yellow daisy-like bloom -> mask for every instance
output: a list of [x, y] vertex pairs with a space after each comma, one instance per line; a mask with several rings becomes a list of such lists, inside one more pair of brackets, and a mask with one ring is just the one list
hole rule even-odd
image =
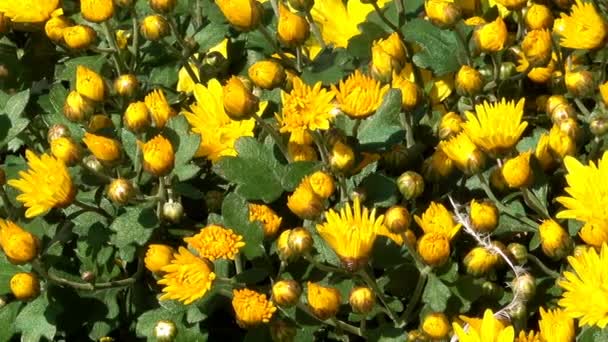
[[450, 244], [450, 238], [442, 233], [433, 232], [429, 233], [425, 233], [417, 242], [417, 250], [424, 262], [431, 266], [441, 266], [447, 262], [451, 253]]
[[332, 119], [331, 112], [335, 106], [331, 103], [335, 95], [334, 93], [322, 88], [322, 82], [317, 82], [313, 87], [305, 84], [300, 78], [295, 77], [292, 82], [293, 87], [290, 93], [281, 92], [282, 108], [282, 115], [276, 117], [281, 126], [280, 132], [285, 133], [291, 133], [291, 139], [296, 142], [302, 144], [303, 137], [308, 131], [321, 130], [328, 130]]
[[192, 247], [199, 255], [212, 261], [219, 259], [225, 259], [234, 260], [235, 256], [245, 244], [241, 235], [234, 233], [232, 229], [222, 227], [222, 226], [211, 224], [201, 229], [199, 233], [191, 237], [184, 238], [184, 241]]
[[351, 118], [364, 118], [373, 114], [381, 104], [384, 96], [389, 89], [389, 85], [382, 86], [381, 83], [369, 76], [365, 75], [358, 69], [345, 80], [340, 80], [338, 87], [332, 84], [332, 89], [336, 95], [336, 99], [341, 110]]
[[598, 13], [593, 4], [589, 2], [584, 2], [580, 0], [576, 0], [576, 3], [572, 6], [570, 16], [562, 13], [560, 22], [564, 29], [559, 32], [561, 36], [560, 45], [564, 47], [575, 49], [586, 49], [590, 50], [598, 48], [602, 46], [606, 35], [606, 23], [600, 13]]
[[158, 177], [166, 175], [171, 172], [174, 166], [174, 150], [170, 141], [161, 135], [158, 135], [145, 143], [141, 144], [141, 146], [143, 157], [143, 168], [148, 172]]
[[[480, 322], [469, 319], [465, 319], [469, 325], [467, 330], [465, 331], [464, 327], [457, 323], [452, 324], [454, 331], [460, 342], [511, 342], [514, 340], [515, 334], [513, 326], [506, 326], [498, 319], [494, 315], [490, 309], [486, 309], [484, 313], [483, 318]], [[463, 321], [466, 317], [462, 317]]]
[[262, 223], [265, 237], [271, 237], [275, 235], [278, 231], [282, 222], [282, 218], [276, 214], [276, 212], [266, 205], [261, 204], [257, 204], [249, 203], [249, 220], [253, 222], [254, 221], [258, 221]]
[[84, 136], [83, 141], [87, 147], [91, 152], [98, 160], [102, 162], [111, 163], [117, 161], [121, 156], [121, 145], [117, 140], [86, 132]]
[[442, 203], [431, 202], [429, 206], [421, 217], [414, 215], [415, 220], [425, 233], [439, 233], [451, 239], [454, 237], [461, 227], [461, 224], [457, 224], [454, 220], [452, 215]]
[[15, 23], [40, 23], [44, 22], [50, 18], [52, 13], [56, 10], [59, 5], [60, 0], [20, 0], [16, 1], [12, 0], [0, 0], [0, 12], [1, 12]]
[[539, 320], [540, 336], [544, 341], [554, 341], [567, 342], [574, 341], [576, 335], [575, 332], [574, 321], [566, 312], [560, 309], [557, 309], [545, 311], [545, 309], [541, 307], [540, 312], [541, 319]]
[[176, 113], [170, 106], [166, 99], [164, 93], [160, 90], [156, 89], [146, 95], [144, 101], [148, 109], [151, 116], [156, 127], [161, 128], [165, 126], [167, 122], [172, 116], [176, 115]]
[[[223, 101], [223, 89], [220, 83], [217, 79], [211, 79], [206, 87], [201, 84], [196, 84], [193, 91], [196, 101], [190, 108], [191, 112], [183, 112], [186, 118], [192, 127], [193, 132], [201, 135], [201, 143], [196, 154], [197, 157], [208, 157], [213, 163], [223, 156], [236, 156], [238, 152], [234, 149], [234, 145], [237, 139], [245, 136], [252, 137], [255, 124], [255, 119], [250, 119], [237, 121], [233, 120], [225, 113]], [[261, 102], [257, 115], [260, 115], [266, 107], [267, 102]]]
[[441, 141], [439, 144], [439, 149], [443, 151], [456, 165], [460, 170], [466, 174], [473, 174], [479, 171], [485, 163], [485, 156], [477, 147], [465, 132], [462, 132], [448, 140]]
[[522, 119], [525, 99], [520, 99], [517, 104], [513, 101], [507, 101], [503, 98], [500, 102], [491, 104], [487, 102], [475, 106], [476, 114], [469, 112], [465, 113], [467, 120], [463, 125], [464, 130], [474, 143], [486, 152], [496, 156], [505, 153], [514, 147], [527, 126], [527, 122], [521, 122]]
[[569, 256], [568, 261], [574, 272], [567, 271], [563, 273], [565, 280], [561, 280], [557, 283], [564, 289], [562, 296], [558, 303], [569, 317], [579, 319], [579, 326], [588, 325], [595, 325], [601, 328], [605, 328], [608, 323], [608, 246], [605, 242], [601, 248], [599, 255], [594, 248], [588, 248], [580, 253], [577, 257]]
[[82, 17], [88, 21], [93, 22], [100, 23], [107, 20], [111, 18], [114, 12], [114, 0], [81, 0], [80, 3]]
[[540, 336], [538, 332], [533, 331], [529, 331], [527, 334], [523, 329], [515, 339], [514, 342], [541, 342]]
[[174, 254], [174, 258], [169, 265], [163, 267], [161, 271], [165, 272], [164, 277], [157, 282], [165, 287], [161, 291], [165, 293], [159, 299], [164, 300], [171, 299], [180, 301], [187, 305], [204, 296], [209, 291], [216, 276], [207, 261], [196, 256], [183, 247], [180, 247], [178, 252]]
[[366, 264], [370, 254], [378, 232], [382, 229], [384, 217], [382, 214], [376, 218], [376, 212], [375, 208], [370, 211], [365, 207], [362, 208], [358, 197], [356, 197], [352, 206], [348, 204], [341, 208], [339, 214], [331, 208], [326, 214], [326, 222], [317, 225], [317, 230], [321, 236], [337, 254], [340, 258], [345, 268], [350, 271], [356, 271]]
[[245, 328], [253, 327], [262, 323], [268, 323], [276, 310], [276, 308], [272, 302], [267, 299], [266, 295], [246, 288], [239, 290], [233, 290], [233, 294], [232, 305], [235, 312], [237, 322], [240, 327]]
[[[561, 196], [556, 199], [566, 208], [555, 215], [559, 218], [574, 219], [593, 225], [593, 229], [605, 232], [608, 232], [608, 152], [605, 152], [597, 164], [590, 160], [589, 165], [584, 165], [575, 158], [569, 156], [564, 159], [564, 163], [567, 173], [565, 177], [568, 184], [564, 191], [570, 196]], [[598, 246], [604, 242], [608, 242], [608, 240], [585, 239], [585, 242]], [[608, 238], [608, 234], [593, 234], [593, 236], [599, 237], [603, 236]], [[591, 237], [586, 230], [585, 235], [581, 234], [581, 237]]]
[[28, 208], [25, 214], [26, 218], [31, 218], [45, 213], [52, 208], [62, 208], [67, 206], [73, 201], [76, 191], [67, 168], [63, 162], [47, 154], [43, 154], [39, 157], [31, 151], [27, 149], [26, 154], [26, 158], [28, 162], [29, 170], [19, 172], [20, 179], [13, 179], [8, 181], [9, 185], [21, 191], [23, 193], [17, 196], [17, 200], [23, 203]]
[[[335, 47], [347, 47], [349, 39], [360, 33], [358, 25], [366, 20], [367, 15], [374, 10], [372, 5], [361, 0], [349, 0], [345, 6], [343, 0], [324, 0], [322, 1], [315, 1], [311, 13], [315, 22], [319, 25], [323, 39], [327, 44], [331, 44]], [[390, 0], [377, 0], [378, 7], [383, 7]]]

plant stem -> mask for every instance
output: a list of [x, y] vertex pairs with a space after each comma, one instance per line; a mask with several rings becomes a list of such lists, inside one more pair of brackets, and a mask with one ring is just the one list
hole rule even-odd
[[371, 5], [373, 6], [375, 11], [383, 22], [390, 28], [400, 36], [402, 35], [398, 27], [388, 20], [382, 11], [379, 7], [376, 1], [371, 1]]
[[81, 208], [87, 211], [90, 211], [95, 212], [111, 220], [112, 216], [103, 209], [99, 207], [88, 204], [80, 201], [76, 199], [74, 199], [72, 203], [72, 204]]
[[237, 275], [241, 273], [242, 273], [242, 268], [243, 268], [242, 264], [242, 260], [239, 253], [237, 253], [234, 258], [235, 271]]
[[319, 132], [315, 130], [310, 132], [313, 138], [313, 140], [319, 151], [320, 156], [322, 161], [325, 165], [329, 165], [329, 162], [328, 157], [329, 153], [325, 144], [324, 143], [323, 138]]
[[552, 270], [543, 263], [542, 261], [532, 254], [528, 254], [527, 256], [529, 261], [530, 260], [537, 266], [546, 274], [554, 278], [558, 278], [561, 276], [560, 273], [556, 272]]
[[139, 32], [136, 13], [134, 6], [131, 10], [132, 24], [133, 37], [132, 44], [132, 52], [133, 56], [130, 64], [130, 68], [131, 72], [135, 72], [137, 65], [139, 54]]
[[305, 17], [309, 24], [312, 32], [316, 39], [319, 43], [322, 49], [326, 47], [326, 45], [323, 39], [322, 34], [318, 26], [314, 20], [309, 10], [305, 13]]
[[583, 113], [586, 118], [589, 118], [591, 115], [590, 111], [589, 111], [580, 99], [581, 98], [576, 97], [575, 99], [574, 97], [574, 101], [579, 110]]
[[315, 267], [322, 271], [333, 273], [339, 273], [346, 274], [347, 272], [339, 268], [327, 265], [320, 263], [314, 259], [314, 257], [308, 253], [303, 256], [303, 257]]
[[2, 199], [2, 201], [7, 212], [10, 218], [13, 219], [17, 211], [16, 210], [9, 198], [4, 188], [4, 186], [0, 185], [0, 196]]
[[320, 319], [310, 311], [308, 307], [301, 303], [297, 303], [297, 307], [311, 317], [320, 322], [330, 325], [357, 336], [363, 337], [363, 336], [359, 328], [356, 327], [334, 318], [330, 319], [324, 321]]
[[393, 322], [398, 323], [399, 319], [390, 307], [384, 295], [378, 286], [375, 280], [368, 274], [366, 270], [360, 270], [358, 273], [364, 281], [374, 292], [384, 306], [387, 311], [388, 316], [390, 317]]
[[[273, 39], [272, 35], [268, 30], [267, 28], [262, 25], [258, 25], [258, 29], [262, 34], [266, 40], [270, 43], [273, 48], [277, 53], [280, 57], [282, 61], [288, 65], [288, 66], [296, 68], [296, 66], [283, 52], [277, 44], [275, 39]], [[301, 72], [301, 70], [300, 70], [295, 69], [299, 72]]]
[[425, 286], [428, 274], [431, 270], [429, 266], [425, 266], [421, 271], [420, 269], [420, 274], [410, 301], [408, 303], [404, 312], [400, 318], [402, 326], [405, 326], [419, 301], [421, 295]]
[[123, 73], [126, 68], [126, 66], [121, 56], [120, 51], [116, 42], [115, 37], [112, 33], [108, 21], [103, 21], [102, 26], [107, 40], [110, 45], [115, 51], [112, 55], [115, 62], [117, 66], [117, 71], [119, 75]]
[[400, 29], [402, 25], [405, 18], [405, 10], [403, 2], [403, 0], [394, 0], [398, 14], [398, 26]]
[[279, 148], [285, 158], [288, 162], [292, 162], [288, 152], [287, 148], [283, 142], [279, 133], [272, 127], [256, 114], [253, 115], [253, 117], [257, 123], [261, 126], [264, 131], [271, 136], [275, 143]]

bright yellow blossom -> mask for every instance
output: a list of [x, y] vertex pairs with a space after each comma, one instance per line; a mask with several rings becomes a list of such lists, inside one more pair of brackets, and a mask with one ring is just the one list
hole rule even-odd
[[373, 114], [381, 104], [385, 95], [389, 88], [388, 85], [382, 86], [382, 84], [371, 77], [363, 74], [358, 69], [344, 80], [340, 81], [337, 87], [332, 84], [332, 89], [336, 95], [336, 99], [341, 110], [351, 118], [364, 118]]
[[460, 342], [511, 342], [514, 340], [515, 334], [513, 326], [506, 326], [498, 319], [494, 315], [490, 309], [486, 309], [483, 316], [483, 320], [474, 324], [469, 323], [467, 331], [463, 328], [466, 328], [457, 323], [452, 323], [454, 331]]
[[461, 171], [467, 174], [473, 174], [479, 171], [485, 163], [485, 157], [484, 155], [471, 140], [465, 132], [462, 132], [446, 141], [441, 141], [439, 144], [439, 149], [443, 151], [448, 158], [452, 160]]
[[237, 322], [240, 327], [245, 328], [253, 327], [263, 323], [268, 323], [277, 309], [272, 302], [267, 299], [266, 295], [246, 288], [241, 290], [233, 289], [233, 294], [232, 305], [235, 312]]
[[174, 299], [182, 302], [187, 305], [204, 296], [209, 291], [216, 276], [207, 261], [196, 256], [183, 247], [180, 247], [178, 252], [174, 254], [174, 258], [169, 265], [163, 267], [161, 271], [165, 272], [163, 278], [158, 281], [158, 284], [164, 285], [162, 292], [165, 292], [160, 298], [160, 300]]
[[544, 341], [551, 341], [570, 342], [575, 340], [576, 334], [573, 319], [565, 311], [560, 309], [546, 310], [542, 307], [540, 309], [540, 315], [541, 319], [539, 320], [540, 336]]
[[0, 0], [0, 13], [3, 13], [15, 23], [40, 23], [44, 22], [50, 18], [52, 13], [56, 10], [59, 5], [60, 1], [56, 0]]
[[561, 38], [560, 43], [563, 47], [575, 49], [583, 49], [592, 50], [603, 46], [606, 33], [606, 22], [600, 13], [598, 13], [593, 3], [576, 0], [576, 3], [572, 6], [570, 15], [563, 14], [562, 12], [560, 22], [564, 29], [560, 31]]
[[425, 233], [438, 233], [443, 235], [450, 239], [452, 239], [461, 228], [461, 224], [457, 224], [454, 220], [452, 215], [442, 203], [431, 202], [429, 206], [421, 216], [414, 215], [415, 220]]
[[278, 231], [282, 222], [282, 218], [276, 214], [274, 210], [268, 206], [263, 204], [259, 204], [249, 203], [249, 219], [251, 222], [258, 221], [261, 223], [266, 237], [271, 237], [275, 235]]

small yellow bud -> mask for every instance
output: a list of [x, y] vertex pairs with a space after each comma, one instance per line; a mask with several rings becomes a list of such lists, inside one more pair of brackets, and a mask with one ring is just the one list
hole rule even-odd
[[508, 189], [508, 185], [505, 180], [502, 173], [502, 169], [500, 168], [494, 168], [491, 173], [490, 176], [490, 183], [493, 188], [500, 192], [504, 192]]
[[121, 144], [116, 140], [98, 135], [92, 134], [87, 132], [84, 136], [83, 141], [87, 147], [96, 158], [98, 160], [103, 163], [112, 164], [117, 161], [121, 158]]
[[396, 234], [400, 234], [406, 232], [410, 224], [411, 219], [409, 212], [405, 207], [399, 205], [395, 205], [386, 210], [384, 221], [385, 225], [391, 233]]
[[94, 110], [94, 106], [92, 102], [74, 90], [69, 93], [64, 103], [63, 110], [64, 114], [68, 120], [75, 122], [82, 122], [88, 119]]
[[346, 172], [351, 169], [354, 164], [355, 158], [354, 152], [352, 148], [348, 145], [342, 142], [338, 142], [333, 145], [331, 150], [329, 160], [331, 168], [336, 171], [341, 172]]
[[0, 219], [0, 245], [10, 263], [19, 265], [30, 262], [37, 257], [39, 246], [39, 240], [36, 236], [25, 230], [11, 221]]
[[492, 270], [498, 265], [500, 260], [500, 256], [494, 253], [483, 247], [475, 247], [466, 255], [463, 262], [466, 268], [466, 272], [474, 276], [482, 276], [486, 274]]
[[12, 293], [16, 299], [26, 301], [35, 298], [39, 295], [40, 291], [40, 286], [38, 276], [34, 273], [30, 273], [20, 272], [12, 276], [10, 280], [10, 288]]
[[139, 132], [144, 130], [150, 126], [150, 116], [146, 105], [143, 101], [131, 102], [125, 111], [123, 120], [126, 127], [130, 130], [134, 132]]
[[131, 97], [138, 91], [139, 87], [139, 82], [136, 76], [132, 74], [123, 74], [117, 78], [114, 82], [114, 90], [118, 95], [127, 97]]
[[477, 70], [466, 65], [463, 65], [456, 74], [455, 83], [456, 90], [460, 96], [473, 96], [480, 92], [483, 86], [483, 78], [481, 74]]
[[67, 166], [72, 166], [76, 164], [81, 158], [81, 151], [80, 146], [75, 143], [70, 137], [60, 137], [51, 141], [51, 154], [56, 158], [63, 161]]
[[302, 161], [317, 161], [317, 155], [316, 151], [314, 147], [308, 144], [300, 144], [289, 141], [288, 144], [288, 153], [290, 157], [293, 162]]
[[144, 170], [157, 177], [164, 176], [171, 172], [174, 166], [174, 150], [170, 141], [161, 135], [158, 135], [147, 142], [141, 145], [143, 157], [143, 166]]
[[99, 102], [104, 99], [104, 87], [105, 87], [103, 79], [99, 74], [92, 70], [82, 65], [78, 65], [76, 72], [76, 91], [83, 96], [93, 101]]
[[527, 187], [531, 185], [533, 181], [533, 172], [530, 165], [531, 152], [524, 152], [515, 157], [510, 159], [505, 162], [502, 168], [502, 174], [506, 182], [510, 188], [518, 188]]
[[368, 287], [356, 287], [351, 290], [349, 297], [349, 303], [351, 307], [353, 312], [361, 314], [366, 314], [370, 312], [374, 307], [376, 303], [376, 298], [374, 292]]
[[522, 42], [522, 50], [527, 61], [533, 66], [545, 66], [550, 61], [552, 52], [552, 40], [550, 32], [545, 29], [540, 30], [532, 30], [527, 33]]
[[132, 184], [128, 179], [118, 178], [113, 180], [109, 185], [107, 191], [108, 198], [115, 203], [120, 204], [125, 204], [129, 202], [134, 195], [135, 190]]
[[413, 171], [407, 171], [398, 177], [397, 181], [397, 185], [404, 199], [409, 200], [414, 199], [420, 196], [424, 191], [424, 180], [421, 175]]
[[239, 77], [232, 76], [223, 88], [223, 101], [226, 114], [233, 120], [238, 120], [247, 119], [254, 115], [258, 109], [258, 100], [244, 84]]
[[173, 258], [174, 250], [172, 247], [162, 244], [150, 244], [147, 249], [144, 260], [145, 266], [150, 272], [157, 273], [161, 273], [163, 267], [170, 264]]
[[547, 99], [545, 103], [545, 109], [546, 113], [550, 118], [553, 117], [553, 113], [556, 108], [561, 105], [568, 105], [568, 100], [562, 95], [552, 95], [547, 98]]
[[230, 24], [238, 30], [246, 32], [253, 30], [259, 25], [263, 12], [261, 5], [255, 0], [216, 0], [215, 2]]
[[82, 17], [86, 20], [91, 22], [100, 23], [105, 21], [109, 19], [113, 16], [114, 12], [114, 7], [113, 0], [80, 0], [81, 11]]
[[89, 120], [89, 125], [88, 123], [87, 131], [92, 132], [90, 133], [95, 133], [103, 129], [113, 128], [115, 126], [114, 125], [110, 117], [106, 115], [102, 114], [97, 114], [92, 116]]
[[437, 267], [445, 264], [448, 260], [451, 252], [449, 238], [444, 234], [432, 232], [430, 233], [426, 233], [417, 241], [417, 250], [424, 262], [431, 266]]
[[528, 257], [528, 252], [527, 247], [523, 245], [518, 243], [510, 243], [507, 247], [507, 249], [512, 258], [518, 266], [519, 265], [523, 265], [527, 263]]
[[447, 338], [450, 331], [450, 325], [446, 315], [440, 312], [434, 312], [426, 315], [422, 322], [421, 328], [424, 333], [431, 338], [439, 340]]
[[302, 227], [298, 227], [291, 230], [287, 242], [290, 250], [296, 255], [300, 255], [308, 253], [312, 248], [314, 242], [311, 233], [306, 229]]
[[63, 39], [66, 44], [70, 49], [77, 50], [85, 49], [89, 47], [97, 39], [97, 35], [95, 31], [90, 27], [86, 25], [74, 25], [76, 26], [67, 27], [63, 29]]
[[184, 211], [183, 205], [179, 202], [171, 201], [164, 203], [162, 210], [162, 215], [163, 219], [173, 223], [179, 223], [183, 217]]
[[491, 233], [497, 227], [498, 223], [498, 210], [496, 206], [493, 202], [489, 201], [485, 201], [477, 202], [474, 198], [471, 202], [470, 213], [471, 222], [472, 226], [477, 232], [484, 233]]
[[526, 26], [528, 30], [551, 29], [553, 22], [553, 16], [550, 9], [547, 6], [539, 4], [532, 4], [528, 8], [524, 18]]
[[151, 118], [156, 128], [163, 128], [166, 124], [170, 118], [176, 115], [176, 113], [170, 105], [167, 100], [163, 91], [158, 89], [156, 89], [146, 94], [144, 101], [148, 109]]
[[512, 287], [516, 296], [518, 295], [525, 300], [530, 300], [534, 295], [536, 291], [536, 281], [534, 277], [528, 273], [524, 273], [524, 274], [516, 277], [512, 282], [511, 288]]
[[281, 280], [276, 282], [272, 287], [272, 296], [273, 302], [283, 307], [291, 307], [298, 303], [302, 290], [301, 286], [294, 280]]
[[68, 18], [64, 16], [56, 16], [58, 17], [53, 17], [48, 20], [45, 24], [45, 33], [49, 39], [58, 44], [63, 42], [64, 33], [64, 29], [65, 29], [73, 25], [73, 21]]
[[581, 128], [576, 120], [572, 118], [567, 118], [560, 121], [557, 125], [561, 131], [571, 137], [575, 142], [579, 142], [582, 138], [583, 133]]
[[373, 42], [371, 50], [372, 54], [371, 69], [372, 75], [377, 79], [384, 82], [388, 82], [391, 78], [391, 76], [396, 75], [401, 71], [406, 61], [405, 47], [397, 33], [392, 33], [387, 39], [380, 39]]
[[565, 133], [560, 130], [559, 126], [555, 125], [550, 129], [549, 135], [549, 146], [552, 152], [554, 157], [561, 160], [567, 156], [573, 156], [576, 152], [576, 142], [569, 135]]
[[177, 2], [177, 0], [149, 0], [149, 4], [151, 8], [155, 11], [159, 13], [168, 13], [172, 11], [175, 7]]
[[573, 248], [573, 242], [567, 231], [563, 228], [555, 221], [551, 219], [543, 221], [539, 227], [539, 231], [541, 243], [541, 247], [545, 255], [553, 259], [557, 260], [569, 255]]
[[163, 38], [169, 34], [169, 26], [167, 21], [162, 16], [158, 15], [147, 15], [142, 21], [140, 25], [140, 31], [143, 37], [148, 40], [153, 41], [157, 41]]
[[462, 125], [464, 121], [460, 115], [454, 112], [449, 112], [444, 114], [441, 119], [439, 125], [438, 135], [440, 139], [447, 139], [451, 137], [456, 135], [462, 131]]
[[277, 62], [273, 60], [264, 60], [254, 63], [248, 70], [248, 76], [256, 86], [265, 89], [273, 89], [280, 86], [285, 81], [286, 75], [284, 68]]
[[294, 47], [302, 45], [307, 40], [310, 33], [310, 28], [308, 23], [305, 18], [297, 14], [292, 13], [287, 6], [283, 5], [283, 3], [279, 1], [279, 17], [278, 21], [277, 34], [279, 41], [289, 47]]
[[159, 342], [173, 342], [178, 331], [177, 330], [175, 323], [169, 320], [160, 320], [155, 324], [154, 329], [154, 338]]
[[461, 9], [457, 5], [452, 2], [445, 1], [439, 0], [425, 0], [425, 11], [432, 23], [440, 27], [445, 28], [453, 26], [461, 17]]
[[326, 287], [316, 283], [308, 282], [307, 287], [307, 298], [308, 306], [314, 315], [321, 320], [326, 320], [336, 315], [339, 310], [341, 302], [341, 295], [337, 288], [330, 287]]
[[288, 198], [287, 205], [290, 210], [299, 217], [303, 219], [315, 219], [324, 209], [323, 199], [314, 192], [309, 182], [301, 182], [292, 194]]
[[589, 71], [585, 70], [577, 71], [570, 71], [566, 70], [565, 78], [565, 82], [566, 88], [571, 94], [577, 97], [586, 97], [592, 94], [595, 89], [595, 85], [593, 79], [593, 74]]
[[292, 231], [289, 229], [282, 231], [281, 233], [276, 241], [276, 245], [279, 257], [283, 261], [287, 262], [295, 259], [300, 254], [295, 253], [289, 246], [289, 238]]
[[392, 87], [401, 91], [401, 100], [402, 108], [407, 111], [413, 110], [421, 101], [422, 93], [419, 87], [413, 82], [403, 77], [399, 77], [395, 72], [392, 79]]
[[594, 136], [598, 137], [602, 136], [608, 132], [608, 119], [604, 117], [596, 117], [591, 120], [589, 124], [589, 128], [591, 132]]
[[496, 20], [480, 27], [474, 32], [473, 37], [477, 47], [482, 52], [489, 53], [501, 51], [504, 47], [507, 39], [508, 32], [505, 24], [500, 15]]
[[308, 179], [312, 188], [313, 192], [322, 198], [326, 199], [331, 197], [335, 190], [335, 183], [333, 177], [329, 174], [323, 171], [317, 171], [308, 177]]
[[422, 167], [422, 171], [424, 178], [432, 182], [438, 182], [442, 180], [447, 178], [452, 172], [454, 168], [452, 160], [445, 154], [442, 149], [437, 149], [431, 156], [424, 161]]

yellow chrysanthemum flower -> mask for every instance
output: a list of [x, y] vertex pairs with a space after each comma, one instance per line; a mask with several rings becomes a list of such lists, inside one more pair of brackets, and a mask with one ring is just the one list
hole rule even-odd
[[370, 211], [364, 206], [363, 209], [357, 196], [352, 205], [348, 204], [341, 208], [339, 214], [331, 208], [326, 214], [326, 222], [317, 225], [317, 230], [321, 236], [336, 253], [340, 258], [345, 268], [351, 271], [356, 271], [366, 264], [372, 249], [375, 240], [378, 233], [382, 229], [384, 217], [383, 215], [376, 217], [376, 212], [375, 208]]
[[576, 3], [572, 6], [570, 16], [562, 13], [560, 22], [564, 29], [559, 31], [561, 36], [560, 44], [561, 46], [574, 49], [586, 49], [590, 50], [598, 48], [603, 45], [604, 39], [606, 35], [606, 23], [601, 14], [598, 13], [593, 3], [576, 0]]
[[164, 93], [160, 90], [156, 89], [146, 95], [144, 101], [148, 109], [151, 116], [156, 127], [161, 128], [165, 126], [167, 122], [172, 116], [176, 115], [176, 113], [170, 106], [166, 99]]
[[277, 121], [281, 124], [280, 132], [285, 133], [290, 132], [291, 136], [290, 140], [299, 143], [304, 140], [303, 136], [309, 131], [320, 130], [328, 130], [332, 119], [331, 111], [335, 108], [331, 102], [336, 94], [323, 88], [321, 82], [318, 82], [312, 87], [306, 84], [299, 78], [295, 77], [292, 82], [293, 87], [290, 93], [281, 92], [282, 108], [282, 114], [277, 116]]
[[575, 332], [574, 321], [566, 312], [560, 309], [557, 309], [545, 311], [545, 309], [541, 307], [540, 312], [541, 319], [539, 320], [540, 336], [544, 341], [553, 341], [568, 342], [573, 341], [576, 335]]
[[164, 277], [157, 282], [164, 286], [163, 290], [164, 294], [159, 299], [164, 300], [171, 299], [180, 301], [187, 305], [204, 296], [209, 291], [216, 276], [207, 261], [196, 256], [183, 247], [180, 247], [178, 252], [174, 254], [174, 258], [169, 265], [163, 267], [161, 271], [165, 272]]
[[174, 150], [170, 141], [161, 135], [159, 134], [145, 143], [140, 143], [143, 156], [143, 166], [144, 170], [157, 177], [164, 176], [171, 172], [174, 166]]
[[[322, 37], [326, 44], [330, 44], [336, 47], [347, 47], [350, 39], [360, 33], [358, 25], [365, 21], [368, 14], [374, 10], [372, 5], [361, 0], [351, 0], [346, 3], [346, 6], [342, 0], [325, 0], [321, 1], [315, 1], [311, 13], [315, 22], [318, 24], [321, 31]], [[383, 7], [390, 0], [377, 0], [378, 7]]]
[[[598, 229], [608, 233], [608, 152], [604, 152], [602, 158], [598, 161], [597, 165], [591, 160], [588, 165], [584, 165], [575, 158], [567, 156], [564, 160], [564, 164], [568, 173], [565, 176], [568, 186], [564, 189], [569, 196], [561, 196], [556, 199], [566, 208], [556, 215], [557, 218], [575, 219], [590, 224], [594, 225], [594, 229]], [[599, 240], [593, 241], [585, 239], [585, 242], [599, 247], [604, 242], [608, 242]], [[602, 235], [608, 237], [607, 233]], [[582, 233], [581, 237], [586, 237]]]
[[522, 330], [519, 334], [515, 339], [514, 342], [541, 342], [540, 335], [538, 332], [532, 331], [527, 332]]
[[19, 172], [20, 179], [13, 179], [8, 181], [9, 185], [21, 191], [23, 193], [17, 196], [17, 200], [23, 203], [28, 208], [25, 214], [26, 218], [31, 218], [45, 213], [52, 208], [60, 208], [65, 207], [71, 203], [76, 193], [76, 188], [73, 186], [71, 178], [67, 168], [63, 162], [47, 154], [43, 154], [39, 157], [31, 151], [27, 149], [26, 154], [26, 158], [28, 162], [29, 170]]
[[495, 155], [499, 155], [505, 153], [512, 148], [517, 142], [527, 126], [527, 122], [522, 122], [524, 103], [525, 99], [520, 99], [516, 105], [514, 101], [507, 101], [503, 98], [499, 103], [492, 103], [485, 102], [481, 105], [475, 105], [476, 114], [469, 112], [465, 113], [467, 120], [463, 125], [464, 130], [474, 143], [486, 152]]
[[237, 322], [240, 327], [244, 328], [253, 327], [260, 324], [269, 322], [276, 310], [276, 308], [272, 302], [267, 299], [266, 295], [246, 288], [239, 290], [233, 290], [233, 294], [232, 305], [235, 312]]
[[454, 331], [460, 342], [511, 342], [514, 340], [515, 334], [513, 326], [506, 326], [498, 319], [494, 315], [490, 309], [486, 309], [482, 320], [476, 319], [469, 319], [462, 316], [463, 320], [468, 321], [468, 329], [457, 323], [452, 324]]
[[446, 263], [451, 253], [450, 242], [450, 238], [442, 233], [432, 232], [430, 233], [425, 233], [417, 242], [417, 249], [418, 253], [424, 262], [431, 266], [438, 267]]
[[191, 237], [184, 238], [184, 241], [197, 252], [200, 256], [208, 259], [212, 261], [218, 259], [225, 259], [234, 260], [235, 256], [245, 244], [241, 235], [234, 233], [232, 229], [222, 227], [214, 224], [211, 224], [201, 229], [199, 233]]
[[579, 319], [579, 326], [588, 325], [595, 325], [601, 328], [605, 328], [608, 323], [608, 246], [605, 242], [601, 247], [599, 256], [594, 248], [587, 248], [578, 257], [568, 256], [568, 261], [574, 272], [565, 271], [563, 275], [565, 279], [558, 282], [559, 286], [564, 289], [562, 296], [558, 303], [569, 317]]
[[[435, 105], [440, 103], [450, 96], [454, 87], [454, 73], [450, 73], [439, 76], [435, 76], [429, 69], [420, 69], [421, 79], [426, 88], [430, 87], [430, 91], [428, 95], [431, 100], [431, 103]], [[416, 79], [412, 63], [406, 63], [404, 67], [399, 74], [399, 78], [404, 78], [415, 84]]]
[[60, 1], [58, 0], [0, 0], [0, 12], [1, 12], [15, 23], [40, 23], [44, 22], [50, 18], [52, 13], [56, 10], [59, 5]]
[[460, 170], [466, 174], [473, 174], [479, 171], [485, 165], [485, 157], [482, 151], [477, 148], [477, 147], [465, 132], [462, 132], [448, 140], [441, 141], [439, 144], [439, 149], [445, 153], [449, 159], [453, 161]]
[[[196, 84], [193, 91], [196, 101], [190, 108], [191, 112], [183, 112], [186, 118], [192, 127], [193, 132], [201, 135], [201, 143], [196, 154], [197, 157], [208, 157], [213, 163], [223, 156], [236, 156], [237, 152], [234, 148], [234, 144], [238, 138], [247, 136], [252, 138], [255, 125], [255, 119], [251, 119], [236, 121], [231, 119], [225, 112], [223, 101], [223, 89], [220, 83], [217, 79], [211, 79], [206, 87], [201, 84]], [[267, 102], [261, 102], [257, 115], [260, 115], [266, 109]]]
[[518, 64], [515, 70], [521, 73], [527, 72], [527, 77], [533, 82], [542, 84], [547, 82], [550, 80], [555, 68], [557, 61], [557, 55], [553, 52], [551, 59], [547, 65], [543, 67], [531, 67], [529, 62], [526, 58], [523, 52], [518, 52]]
[[276, 212], [266, 205], [262, 204], [257, 204], [249, 203], [249, 220], [253, 222], [254, 221], [258, 221], [262, 223], [265, 237], [271, 237], [275, 235], [278, 231], [282, 222], [282, 218], [276, 214]]
[[[181, 67], [178, 72], [178, 82], [176, 87], [176, 91], [190, 93], [193, 91], [195, 83], [190, 76], [189, 72], [187, 71], [185, 67]], [[228, 39], [226, 38], [206, 52], [208, 56], [212, 53], [219, 53], [223, 58], [228, 59]], [[190, 63], [191, 69], [197, 78], [200, 78], [199, 70], [194, 63]], [[199, 57], [199, 53], [195, 53], [192, 57], [196, 59], [200, 58]]]
[[425, 233], [439, 233], [451, 239], [455, 236], [461, 227], [461, 224], [457, 224], [454, 220], [452, 215], [442, 203], [431, 202], [429, 206], [421, 217], [414, 215], [415, 220]]
[[348, 76], [346, 80], [341, 80], [338, 86], [332, 85], [332, 89], [336, 95], [336, 99], [341, 110], [351, 118], [364, 118], [373, 114], [381, 104], [384, 96], [389, 89], [389, 85], [382, 86], [382, 84], [368, 75], [364, 75], [358, 68], [355, 72]]

